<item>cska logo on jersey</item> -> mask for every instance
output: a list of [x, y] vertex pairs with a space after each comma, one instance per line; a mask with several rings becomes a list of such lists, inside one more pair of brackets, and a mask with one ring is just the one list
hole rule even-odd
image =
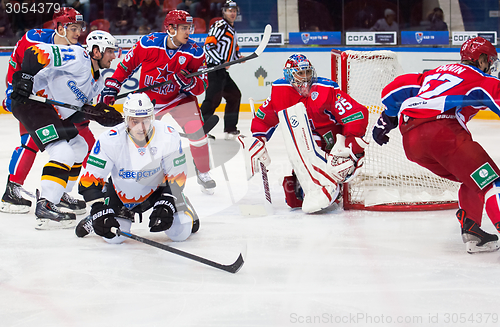
[[145, 152], [146, 154], [146, 149], [141, 147], [140, 148], [139, 146], [138, 151], [141, 156], [144, 156]]

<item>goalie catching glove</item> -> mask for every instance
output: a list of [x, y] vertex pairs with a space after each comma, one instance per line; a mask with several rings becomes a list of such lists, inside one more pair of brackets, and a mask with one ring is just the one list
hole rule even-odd
[[119, 222], [115, 218], [115, 213], [113, 209], [108, 205], [104, 204], [104, 202], [95, 202], [91, 208], [91, 216], [93, 221], [92, 225], [96, 234], [109, 239], [113, 238], [117, 235], [111, 232], [111, 228], [114, 227], [119, 228], [120, 226]]
[[167, 230], [172, 226], [174, 219], [174, 213], [177, 211], [174, 202], [174, 197], [169, 194], [162, 194], [158, 200], [154, 203], [153, 210], [149, 218], [150, 219], [149, 226], [151, 232], [159, 232]]
[[86, 114], [87, 118], [95, 121], [101, 125], [107, 127], [112, 127], [124, 121], [124, 119], [120, 112], [113, 108], [101, 102], [95, 106], [89, 105], [84, 105], [82, 108]]
[[377, 121], [374, 127], [372, 132], [373, 138], [377, 144], [381, 145], [385, 144], [389, 141], [389, 137], [387, 135], [390, 131], [398, 126], [398, 118], [389, 116], [383, 111], [381, 115]]
[[243, 148], [245, 157], [245, 163], [247, 174], [247, 180], [254, 176], [255, 173], [260, 171], [259, 167], [260, 165], [259, 161], [263, 163], [265, 166], [269, 166], [271, 162], [269, 155], [265, 146], [265, 137], [261, 136], [249, 138], [246, 138], [242, 136], [238, 136], [238, 139]]

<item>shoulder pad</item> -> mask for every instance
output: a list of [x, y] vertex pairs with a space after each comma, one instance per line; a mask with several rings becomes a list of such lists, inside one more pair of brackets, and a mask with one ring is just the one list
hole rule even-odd
[[32, 29], [26, 33], [26, 39], [31, 42], [40, 42], [52, 44], [53, 42], [53, 36], [55, 33], [55, 31], [50, 29]]
[[339, 85], [335, 82], [329, 79], [321, 77], [318, 77], [316, 84], [318, 84], [335, 88], [339, 88]]
[[183, 45], [178, 49], [182, 51], [182, 52], [186, 52], [190, 53], [194, 56], [196, 57], [200, 57], [204, 53], [203, 48], [203, 46], [201, 46], [191, 39], [188, 39], [187, 43]]
[[149, 47], [164, 47], [165, 41], [166, 36], [167, 38], [167, 34], [165, 33], [154, 32], [144, 36], [140, 39], [140, 42], [141, 46], [146, 48]]

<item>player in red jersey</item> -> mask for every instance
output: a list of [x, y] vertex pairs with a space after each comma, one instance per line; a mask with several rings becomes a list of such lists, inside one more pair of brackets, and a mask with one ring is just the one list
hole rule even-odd
[[[293, 175], [285, 177], [284, 186], [287, 204], [291, 207], [301, 207], [306, 212], [314, 212], [329, 206], [337, 197], [341, 183], [353, 175], [355, 168], [361, 166], [366, 143], [362, 138], [365, 134], [368, 121], [368, 110], [342, 91], [336, 83], [326, 78], [317, 77], [314, 67], [304, 55], [294, 54], [285, 62], [284, 77], [273, 82], [271, 95], [257, 111], [250, 127], [254, 138], [249, 150], [254, 165], [258, 158], [265, 164], [269, 164], [265, 143], [271, 138], [279, 122], [286, 124], [282, 128], [290, 160], [294, 169]], [[296, 131], [302, 128], [302, 135]], [[305, 145], [305, 150], [300, 146]]]
[[198, 71], [205, 61], [204, 49], [190, 39], [189, 35], [194, 32], [193, 18], [186, 11], [174, 10], [167, 14], [164, 23], [166, 33], [155, 32], [141, 38], [118, 66], [112, 77], [106, 79], [106, 86], [101, 95], [102, 101], [108, 104], [113, 104], [122, 85], [137, 69], [141, 68], [139, 83], [139, 88], [141, 88], [170, 80], [173, 82], [144, 92], [155, 104], [155, 113], [157, 120], [169, 112], [189, 136], [190, 147], [196, 168], [199, 183], [204, 192], [211, 194], [216, 185], [210, 175], [209, 154], [207, 136], [203, 133], [194, 133], [201, 130], [203, 124], [196, 96], [202, 94], [206, 87], [206, 76], [201, 76], [186, 78], [187, 74]]
[[[7, 77], [7, 84], [6, 97], [3, 102], [4, 109], [11, 112], [12, 77], [15, 72], [20, 71], [26, 49], [33, 45], [41, 43], [69, 45], [78, 44], [78, 39], [85, 27], [82, 15], [73, 8], [63, 7], [53, 15], [55, 30], [45, 29], [34, 29], [29, 31], [18, 41], [9, 61]], [[21, 187], [32, 167], [39, 149], [22, 124], [20, 124], [21, 145], [14, 150], [9, 166], [9, 174], [5, 192], [0, 203], [0, 211], [8, 213], [28, 213], [32, 202], [22, 197], [21, 191], [32, 196]], [[58, 206], [70, 209], [79, 214], [85, 212], [85, 205], [83, 201], [75, 199], [65, 192]], [[88, 120], [76, 125], [80, 135], [84, 137], [90, 151], [95, 141], [94, 137], [88, 126]], [[79, 174], [75, 171], [71, 176], [71, 183], [75, 184]]]
[[465, 42], [460, 51], [461, 63], [443, 65], [422, 74], [406, 74], [398, 77], [383, 89], [382, 99], [387, 108], [382, 114], [373, 130], [374, 140], [381, 145], [388, 141], [388, 132], [399, 125], [403, 138], [403, 146], [408, 159], [428, 169], [437, 175], [461, 183], [459, 191], [459, 209], [456, 215], [461, 225], [462, 238], [469, 253], [499, 250], [497, 235], [488, 234], [480, 228], [483, 209], [486, 205], [486, 212], [498, 231], [500, 231], [500, 170], [492, 159], [478, 143], [474, 142], [466, 124], [477, 112], [488, 108], [500, 116], [500, 80], [490, 75], [491, 70], [498, 62], [496, 50], [490, 42], [481, 37], [476, 37]]

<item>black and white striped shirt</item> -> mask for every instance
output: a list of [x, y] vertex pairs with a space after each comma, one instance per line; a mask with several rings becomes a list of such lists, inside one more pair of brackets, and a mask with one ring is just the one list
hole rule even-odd
[[206, 58], [206, 62], [208, 67], [219, 65], [226, 62], [235, 60], [240, 57], [239, 46], [238, 48], [236, 30], [226, 20], [222, 19], [213, 24], [210, 29], [204, 47]]

